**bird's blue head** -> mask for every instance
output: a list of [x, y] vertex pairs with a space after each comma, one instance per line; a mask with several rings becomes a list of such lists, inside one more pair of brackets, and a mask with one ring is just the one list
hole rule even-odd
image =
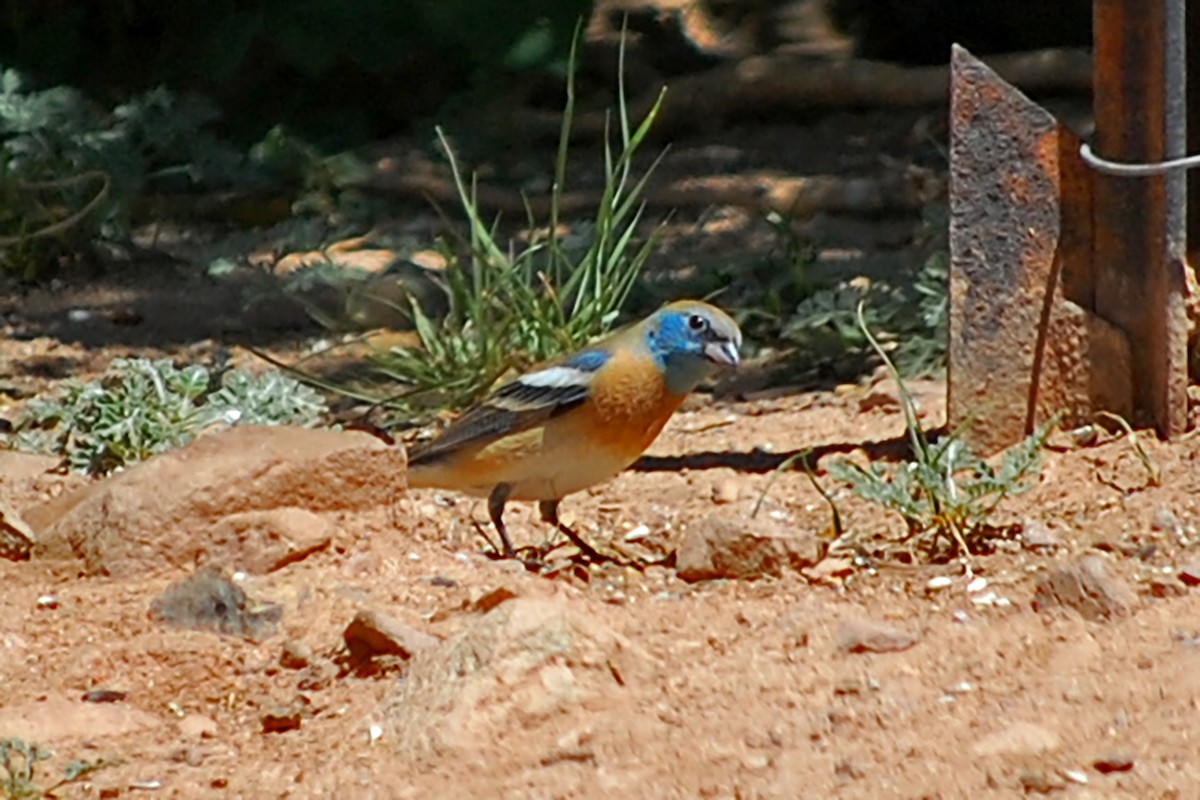
[[646, 343], [651, 353], [662, 367], [668, 389], [672, 394], [686, 394], [721, 367], [734, 367], [738, 365], [742, 335], [736, 322], [720, 309], [699, 301], [680, 301], [666, 305], [646, 320]]

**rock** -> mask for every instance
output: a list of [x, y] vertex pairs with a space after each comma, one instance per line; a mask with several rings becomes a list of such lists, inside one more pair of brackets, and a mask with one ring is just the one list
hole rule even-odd
[[181, 450], [157, 456], [118, 474], [26, 511], [25, 519], [38, 534], [34, 558], [81, 559], [86, 574], [132, 575], [168, 568], [190, 568], [204, 559], [240, 569], [291, 557], [291, 546], [281, 542], [265, 558], [255, 549], [275, 531], [285, 538], [305, 529], [297, 544], [303, 549], [326, 535], [326, 528], [310, 534], [305, 517], [283, 514], [267, 525], [264, 517], [240, 517], [235, 515], [291, 509], [313, 513], [361, 510], [390, 504], [405, 488], [405, 449], [391, 447], [366, 432], [247, 426], [205, 435]]
[[217, 522], [198, 557], [202, 563], [215, 561], [252, 574], [265, 574], [299, 561], [330, 546], [336, 528], [330, 520], [310, 511], [293, 507], [230, 514]]
[[1152, 596], [1158, 598], [1165, 598], [1181, 596], [1187, 592], [1187, 587], [1178, 577], [1171, 575], [1155, 575], [1150, 578], [1146, 585], [1148, 593]]
[[816, 535], [799, 531], [778, 521], [768, 518], [756, 518], [709, 516], [685, 530], [676, 554], [676, 568], [679, 579], [691, 582], [714, 579], [753, 579], [766, 576], [779, 577], [785, 569], [798, 571], [816, 564], [820, 553], [820, 544]]
[[1030, 550], [1052, 550], [1062, 545], [1060, 538], [1046, 525], [1040, 521], [1026, 519], [1021, 526], [1021, 543]]
[[1133, 769], [1135, 761], [1133, 755], [1126, 753], [1113, 753], [1101, 757], [1093, 761], [1093, 766], [1099, 773], [1106, 774], [1128, 771]]
[[1193, 559], [1187, 562], [1178, 569], [1178, 579], [1187, 586], [1192, 587], [1200, 585], [1200, 560]]
[[1027, 793], [1049, 794], [1064, 789], [1066, 785], [1064, 781], [1056, 776], [1049, 775], [1040, 769], [1022, 772], [1019, 777], [1019, 781], [1023, 790]]
[[727, 505], [737, 502], [740, 496], [741, 488], [738, 482], [732, 479], [724, 479], [713, 485], [711, 492], [711, 498], [713, 503], [717, 505]]
[[311, 710], [304, 703], [294, 703], [287, 706], [281, 706], [263, 713], [260, 719], [263, 733], [283, 733], [301, 728], [305, 718], [311, 716]]
[[1182, 534], [1184, 530], [1184, 525], [1175, 513], [1165, 506], [1159, 506], [1153, 513], [1150, 526], [1152, 531], [1168, 533], [1173, 536], [1178, 536]]
[[1096, 621], [1129, 613], [1134, 605], [1134, 595], [1125, 582], [1113, 573], [1106, 558], [1098, 555], [1086, 555], [1072, 565], [1057, 569], [1044, 576], [1038, 583], [1035, 591], [1034, 608], [1040, 611], [1056, 607], [1067, 607], [1075, 609], [1086, 619]]
[[29, 559], [37, 538], [36, 534], [16, 510], [6, 502], [0, 501], [0, 558], [16, 561], [23, 561]]
[[95, 703], [111, 703], [122, 702], [128, 698], [128, 693], [124, 691], [104, 688], [99, 688], [86, 691], [81, 697], [82, 702]]
[[218, 732], [218, 724], [209, 717], [196, 713], [190, 713], [181, 718], [177, 724], [180, 734], [186, 738], [214, 738]]
[[271, 604], [259, 605], [253, 604], [242, 588], [235, 583], [222, 571], [214, 567], [207, 567], [170, 585], [150, 606], [151, 619], [173, 627], [209, 631], [260, 641], [270, 637], [281, 618], [283, 607]]
[[836, 639], [838, 649], [848, 653], [880, 653], [906, 650], [916, 644], [917, 637], [887, 623], [863, 619], [852, 619], [843, 622], [839, 627]]
[[487, 613], [503, 603], [517, 597], [517, 593], [508, 586], [499, 586], [481, 594], [470, 602], [470, 607], [475, 611], [481, 613]]
[[436, 638], [421, 632], [389, 616], [365, 609], [358, 613], [344, 631], [343, 637], [353, 659], [362, 662], [381, 655], [393, 655], [408, 660], [416, 653], [436, 643]]
[[1022, 722], [1015, 722], [977, 741], [972, 748], [973, 754], [980, 757], [997, 755], [1006, 756], [1039, 756], [1057, 749], [1060, 743], [1060, 738], [1056, 732], [1032, 723]]
[[543, 750], [548, 737], [562, 732], [556, 725], [569, 716], [580, 718], [591, 709], [605, 708], [633, 715], [635, 699], [622, 687], [644, 679], [646, 655], [604, 623], [602, 616], [578, 602], [559, 596], [551, 598], [521, 597], [506, 602], [486, 615], [475, 617], [463, 631], [414, 657], [387, 708], [387, 729], [382, 740], [394, 742], [403, 757], [448, 756], [473, 759], [493, 746], [497, 732], [504, 731], [506, 747], [533, 752]]
[[302, 642], [294, 640], [286, 641], [282, 648], [279, 661], [281, 668], [297, 670], [303, 669], [309, 666], [313, 659], [313, 654], [310, 648]]

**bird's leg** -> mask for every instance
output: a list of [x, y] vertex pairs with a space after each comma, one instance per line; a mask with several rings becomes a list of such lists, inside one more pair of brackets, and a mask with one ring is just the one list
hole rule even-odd
[[488, 510], [490, 518], [500, 538], [502, 545], [501, 555], [506, 558], [514, 556], [514, 549], [508, 535], [503, 519], [503, 515], [507, 501], [512, 489], [510, 484], [501, 483], [495, 486], [488, 498]]
[[539, 502], [539, 511], [543, 521], [552, 525], [561, 532], [589, 559], [596, 562], [611, 560], [601, 554], [593, 548], [568, 526], [561, 522], [558, 516], [558, 507], [560, 500], [544, 500]]

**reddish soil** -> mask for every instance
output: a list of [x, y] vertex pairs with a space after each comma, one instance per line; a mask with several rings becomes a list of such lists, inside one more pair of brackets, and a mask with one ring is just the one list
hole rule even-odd
[[[1049, 454], [1036, 488], [1001, 508], [997, 520], [1043, 522], [1058, 545], [1034, 550], [1015, 542], [973, 564], [987, 589], [971, 588], [959, 565], [853, 567], [846, 562], [754, 581], [681, 582], [669, 567], [568, 569], [548, 578], [484, 557], [470, 522], [486, 518], [481, 504], [418, 491], [369, 512], [335, 514], [334, 547], [243, 584], [254, 598], [282, 604], [281, 631], [261, 643], [163, 627], [147, 618], [148, 605], [180, 572], [151, 570], [119, 580], [81, 576], [71, 562], [0, 562], [1, 732], [53, 747], [52, 769], [73, 758], [120, 758], [64, 796], [126, 796], [149, 784], [163, 797], [629, 797], [1008, 797], [1031, 785], [1073, 796], [1189, 797], [1199, 783], [1190, 738], [1200, 689], [1195, 666], [1199, 594], [1163, 580], [1187, 562], [1194, 537], [1197, 443], [1147, 444], [1163, 483], [1151, 487], [1127, 440]], [[698, 402], [675, 418], [650, 454], [709, 463], [710, 467], [631, 472], [564, 505], [593, 542], [636, 552], [645, 561], [678, 543], [681, 531], [712, 513], [748, 513], [769, 477], [728, 467], [799, 448], [886, 442], [903, 433], [899, 412], [859, 410], [860, 389], [748, 403]], [[1073, 611], [1033, 610], [1034, 585], [1047, 570], [1098, 547], [1107, 551], [1117, 579], [1139, 589], [1130, 610], [1108, 621], [1086, 621]], [[385, 670], [346, 671], [340, 633], [360, 608], [383, 612], [443, 641]], [[800, 531], [822, 530], [827, 510], [803, 474], [788, 473], [774, 483], [763, 511]], [[879, 653], [845, 652], [842, 625], [863, 620], [893, 625], [917, 638], [910, 650]], [[538, 649], [501, 616], [516, 608], [535, 631], [568, 618], [569, 643], [537, 670], [521, 662]], [[39, 475], [4, 481], [3, 498], [19, 509], [54, 491], [61, 479]], [[899, 521], [853, 501], [843, 501], [850, 530], [895, 532]], [[301, 702], [308, 710], [298, 730], [265, 734], [262, 715]], [[540, 542], [546, 535], [529, 510], [513, 506], [514, 538]], [[111, 705], [81, 702], [82, 693], [97, 687], [129, 693]], [[920, 399], [936, 423], [941, 385], [918, 384]], [[313, 653], [307, 669], [281, 667], [281, 653], [298, 647]], [[479, 600], [500, 587], [517, 597], [484, 612]], [[1132, 758], [1132, 770], [1102, 774], [1093, 763]], [[473, 654], [470, 668], [442, 663], [465, 646]], [[625, 544], [629, 529], [648, 526], [645, 543]], [[930, 578], [950, 576], [945, 589], [928, 590]], [[608, 665], [598, 673], [589, 651], [598, 650]], [[980, 602], [991, 591], [1011, 604]]]

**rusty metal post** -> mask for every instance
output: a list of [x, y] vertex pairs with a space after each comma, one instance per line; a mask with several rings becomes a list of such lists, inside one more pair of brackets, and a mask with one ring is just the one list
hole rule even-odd
[[[1186, 241], [1186, 176], [1178, 171], [1158, 178], [1095, 176], [1094, 268], [1096, 312], [1126, 332], [1132, 348], [1134, 401], [1140, 423], [1153, 424], [1164, 437], [1183, 433], [1187, 420], [1187, 326], [1183, 276]], [[1125, 162], [1154, 162], [1183, 155], [1186, 147], [1185, 0], [1094, 0], [1094, 105], [1096, 120], [1095, 152], [1106, 159]]]
[[951, 429], [973, 420], [966, 433], [975, 447], [988, 453], [1013, 444], [1056, 413], [1065, 412], [1069, 424], [1089, 421], [1097, 407], [1129, 415], [1132, 405], [1130, 346], [1121, 332], [1091, 312], [1095, 298], [1092, 271], [1092, 176], [1078, 155], [1080, 140], [1042, 109], [964, 49], [955, 46], [952, 56], [951, 128], [950, 329], [948, 377], [948, 413]]
[[[1200, 0], [1189, 0], [1186, 12], [1187, 16], [1185, 37], [1187, 50], [1187, 99], [1188, 153], [1200, 153]], [[1188, 221], [1187, 230], [1189, 257], [1189, 264], [1194, 274], [1200, 269], [1200, 169], [1193, 169], [1188, 174]]]

